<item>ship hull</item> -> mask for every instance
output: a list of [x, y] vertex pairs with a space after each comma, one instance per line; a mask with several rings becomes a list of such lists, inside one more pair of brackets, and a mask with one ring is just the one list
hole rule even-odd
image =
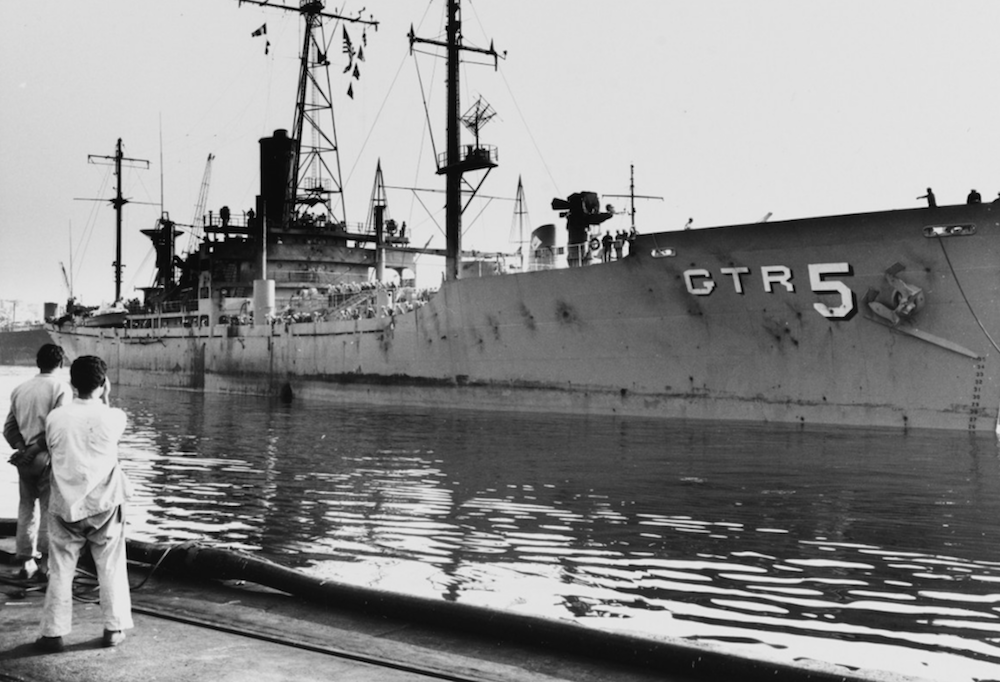
[[42, 345], [50, 342], [50, 337], [45, 328], [40, 326], [26, 329], [8, 330], [0, 331], [0, 365], [19, 366], [35, 366], [37, 352]]
[[[1000, 212], [992, 204], [877, 213], [638, 236], [628, 258], [608, 264], [447, 282], [425, 306], [395, 317], [260, 326], [154, 329], [52, 328], [52, 337], [73, 355], [98, 354], [109, 360], [113, 380], [123, 383], [352, 402], [678, 418], [995, 431], [1000, 403], [999, 352], [993, 339], [1000, 337]], [[904, 292], [919, 292], [920, 308], [897, 320], [877, 313], [898, 302], [892, 281], [904, 282]]]

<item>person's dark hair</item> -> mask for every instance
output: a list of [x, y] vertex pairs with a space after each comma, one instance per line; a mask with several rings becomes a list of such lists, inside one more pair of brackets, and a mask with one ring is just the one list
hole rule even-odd
[[38, 351], [36, 355], [36, 364], [39, 369], [44, 372], [52, 371], [62, 365], [65, 358], [65, 354], [60, 346], [53, 344], [44, 344]]
[[103, 385], [107, 374], [107, 365], [104, 360], [96, 356], [82, 356], [74, 360], [70, 369], [70, 377], [72, 386], [77, 389], [80, 396], [88, 396], [95, 390]]

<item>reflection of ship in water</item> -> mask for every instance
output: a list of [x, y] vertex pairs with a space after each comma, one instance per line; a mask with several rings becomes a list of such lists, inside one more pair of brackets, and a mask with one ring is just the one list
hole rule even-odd
[[[436, 174], [446, 178], [446, 249], [415, 248], [412, 231], [392, 230], [379, 165], [372, 193], [370, 221], [352, 226], [341, 213], [339, 164], [326, 162], [337, 138], [309, 128], [314, 121], [332, 115], [332, 99], [313, 94], [329, 64], [324, 22], [330, 16], [321, 0], [308, 0], [295, 9], [306, 22], [294, 125], [260, 141], [260, 192], [254, 210], [208, 213], [195, 248], [179, 258], [173, 248], [180, 228], [165, 216], [151, 236], [157, 249], [158, 278], [123, 324], [101, 328], [68, 325], [52, 328], [53, 337], [73, 355], [96, 354], [110, 358], [115, 382], [384, 404], [445, 405], [492, 410], [541, 410], [589, 414], [949, 429], [994, 433], [1000, 407], [1000, 253], [999, 204], [974, 203], [630, 236], [622, 258], [592, 265], [603, 223], [611, 216], [594, 192], [576, 192], [551, 204], [567, 220], [568, 244], [554, 247], [551, 228], [536, 232], [538, 257], [516, 272], [503, 266], [503, 254], [477, 255], [462, 248], [462, 212], [473, 192], [471, 178], [482, 180], [500, 162], [497, 149], [480, 141], [481, 128], [492, 116], [492, 108], [480, 100], [460, 117], [459, 54], [470, 49], [497, 61], [498, 53], [463, 44], [458, 0], [448, 0], [447, 41], [425, 40], [410, 34], [411, 46], [432, 46], [448, 52], [447, 148], [437, 159]], [[436, 291], [411, 288], [417, 254], [444, 257], [446, 279]], [[463, 124], [474, 139], [462, 141]]]
[[[1000, 463], [985, 441], [947, 432], [893, 433], [727, 424], [694, 427], [658, 421], [346, 407], [334, 422], [320, 405], [286, 405], [276, 401], [123, 388], [119, 399], [138, 425], [124, 449], [129, 473], [138, 487], [133, 529], [135, 537], [170, 542], [195, 538], [250, 549], [320, 577], [561, 618], [600, 628], [636, 628], [650, 635], [687, 637], [694, 641], [761, 642], [800, 657], [805, 646], [843, 656], [854, 645], [881, 649], [885, 660], [965, 655], [997, 665], [1000, 655], [988, 632], [973, 626], [991, 622], [990, 585], [1000, 577], [992, 520], [1000, 511]], [[949, 611], [956, 620], [929, 628], [923, 621]]]

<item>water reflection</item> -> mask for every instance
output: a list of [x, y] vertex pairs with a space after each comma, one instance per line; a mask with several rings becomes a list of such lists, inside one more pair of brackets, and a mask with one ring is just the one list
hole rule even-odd
[[122, 453], [138, 494], [130, 516], [132, 536], [153, 541], [201, 540], [254, 551], [338, 580], [578, 621], [596, 627], [743, 647], [787, 660], [810, 658], [942, 679], [997, 678], [1000, 667], [1000, 474], [995, 441], [962, 434], [826, 430], [402, 409], [275, 403], [267, 400], [121, 388], [117, 397], [132, 419]]

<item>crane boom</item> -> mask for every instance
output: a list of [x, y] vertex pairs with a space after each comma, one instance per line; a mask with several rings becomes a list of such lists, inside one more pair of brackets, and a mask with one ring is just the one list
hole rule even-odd
[[64, 283], [69, 297], [73, 299], [73, 288], [64, 263], [60, 260], [60, 266]]
[[192, 226], [187, 247], [188, 254], [195, 249], [202, 238], [204, 234], [204, 219], [208, 196], [211, 174], [212, 161], [215, 159], [214, 154], [209, 153], [207, 158], [202, 180], [195, 208], [194, 216], [191, 222]]

